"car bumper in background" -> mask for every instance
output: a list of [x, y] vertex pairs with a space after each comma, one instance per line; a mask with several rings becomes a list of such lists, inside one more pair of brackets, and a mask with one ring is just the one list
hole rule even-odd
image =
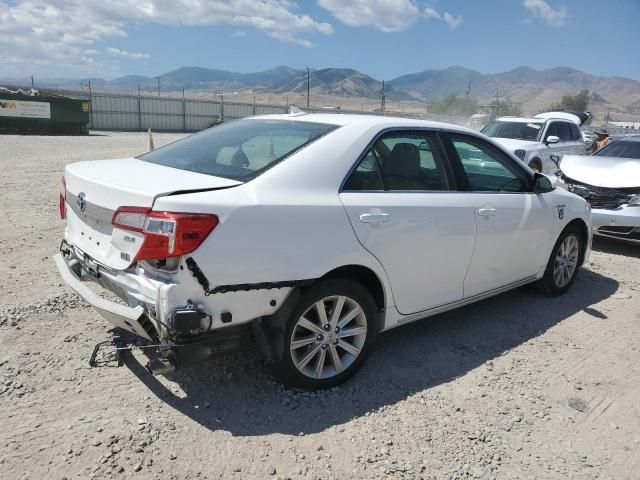
[[600, 209], [592, 209], [593, 230], [596, 235], [619, 239], [640, 244], [640, 207], [633, 207], [623, 206], [614, 210]]

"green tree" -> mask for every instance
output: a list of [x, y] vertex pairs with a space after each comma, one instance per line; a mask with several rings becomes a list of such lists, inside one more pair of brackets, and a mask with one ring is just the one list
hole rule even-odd
[[580, 112], [584, 112], [588, 110], [588, 108], [590, 97], [590, 92], [587, 90], [582, 90], [577, 94], [572, 96], [570, 95], [563, 96], [560, 102], [553, 104], [549, 107], [549, 110], [567, 110]]

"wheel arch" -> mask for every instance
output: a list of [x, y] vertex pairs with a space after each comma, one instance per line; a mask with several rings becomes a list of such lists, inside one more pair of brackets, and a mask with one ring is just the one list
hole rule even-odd
[[583, 247], [580, 252], [580, 257], [579, 262], [582, 266], [585, 257], [585, 253], [589, 239], [589, 229], [587, 225], [583, 219], [579, 218], [574, 218], [564, 227], [558, 238], [570, 227], [573, 226], [577, 228], [580, 232], [582, 237], [583, 242]]
[[321, 281], [327, 279], [339, 278], [356, 281], [366, 288], [372, 296], [380, 312], [383, 312], [379, 318], [379, 328], [381, 331], [384, 326], [384, 310], [385, 311], [388, 297], [382, 279], [371, 268], [361, 265], [351, 264], [335, 268], [326, 273], [316, 281]]

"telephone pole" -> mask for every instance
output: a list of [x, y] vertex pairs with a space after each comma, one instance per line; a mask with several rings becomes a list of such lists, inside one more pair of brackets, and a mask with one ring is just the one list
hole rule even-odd
[[309, 109], [310, 101], [310, 70], [308, 66], [306, 66], [307, 74], [307, 89], [306, 104], [306, 108]]
[[386, 104], [385, 87], [385, 83], [383, 79], [382, 81], [381, 101], [381, 112], [385, 113]]
[[468, 117], [469, 115], [468, 113], [470, 98], [471, 80], [469, 80], [468, 87], [466, 93], [466, 98], [465, 113], [465, 117]]

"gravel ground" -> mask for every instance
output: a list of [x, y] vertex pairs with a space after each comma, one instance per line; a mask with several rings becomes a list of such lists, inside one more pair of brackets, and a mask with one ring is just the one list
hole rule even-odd
[[[56, 213], [59, 184], [64, 164], [84, 159], [116, 158], [145, 151], [146, 135], [135, 133], [104, 133], [83, 137], [0, 136], [0, 164], [3, 168], [0, 234], [2, 289], [0, 295], [0, 469], [3, 478], [322, 478], [448, 478], [574, 478], [637, 479], [640, 466], [640, 276], [640, 248], [597, 240], [592, 258], [567, 296], [551, 299], [528, 287], [381, 335], [376, 350], [361, 372], [344, 386], [323, 393], [293, 392], [275, 383], [256, 353], [250, 348], [177, 373], [168, 378], [153, 378], [142, 369], [143, 353], [125, 355], [121, 368], [108, 352], [101, 356], [101, 367], [90, 369], [86, 364], [95, 344], [113, 336], [107, 323], [62, 286], [51, 260], [61, 238], [63, 226]], [[156, 146], [180, 136], [155, 134]]]

